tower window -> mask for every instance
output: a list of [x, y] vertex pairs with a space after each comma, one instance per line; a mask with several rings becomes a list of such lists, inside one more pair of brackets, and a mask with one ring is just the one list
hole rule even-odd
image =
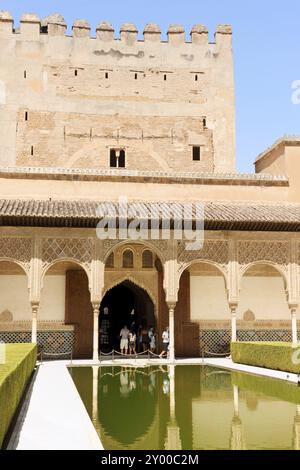
[[28, 121], [28, 113], [29, 112], [25, 111], [25, 121]]
[[136, 72], [134, 76], [135, 80], [139, 79], [138, 78], [138, 74]]
[[153, 255], [151, 251], [149, 250], [144, 250], [142, 254], [142, 267], [145, 268], [153, 268]]
[[32, 157], [34, 154], [34, 148], [32, 145], [31, 148], [30, 153]]
[[196, 73], [195, 77], [195, 81], [198, 81], [198, 75]]
[[76, 68], [74, 71], [74, 75], [77, 76], [78, 76], [78, 71]]
[[108, 79], [108, 72], [105, 72], [105, 79]]
[[28, 71], [24, 70], [24, 79], [28, 78], [27, 77], [27, 72]]
[[123, 149], [110, 149], [110, 167], [113, 168], [125, 168], [125, 162], [126, 157], [125, 150]]
[[123, 268], [132, 268], [134, 267], [133, 252], [130, 250], [125, 250], [123, 254]]
[[167, 81], [167, 74], [164, 74], [164, 81]]
[[108, 268], [113, 268], [114, 266], [114, 253], [112, 252], [108, 257], [106, 261], [105, 267], [106, 266]]
[[207, 122], [206, 118], [203, 118], [203, 127], [206, 128], [207, 126]]
[[193, 161], [200, 161], [201, 159], [201, 147], [199, 146], [194, 146], [193, 145], [192, 150]]

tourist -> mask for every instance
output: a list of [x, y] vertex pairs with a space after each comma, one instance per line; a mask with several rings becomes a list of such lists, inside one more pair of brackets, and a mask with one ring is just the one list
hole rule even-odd
[[153, 326], [149, 330], [148, 334], [149, 340], [150, 351], [153, 353], [155, 353], [156, 347], [156, 339]]
[[159, 356], [162, 357], [165, 355], [167, 356], [168, 355], [169, 345], [169, 327], [166, 327], [162, 334], [163, 345], [163, 349], [160, 354]]
[[136, 355], [136, 333], [132, 329], [129, 333], [129, 354], [133, 354]]
[[128, 350], [128, 343], [129, 333], [130, 333], [126, 325], [125, 325], [120, 332], [120, 339], [121, 337], [120, 346], [120, 350], [121, 354], [127, 354]]

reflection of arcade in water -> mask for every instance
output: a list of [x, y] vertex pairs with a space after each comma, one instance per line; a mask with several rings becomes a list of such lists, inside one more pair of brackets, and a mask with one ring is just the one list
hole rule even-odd
[[[250, 377], [244, 374], [232, 373], [207, 367], [189, 366], [149, 366], [144, 368], [126, 367], [103, 367], [93, 366], [93, 368], [73, 368], [71, 373], [81, 396], [91, 417], [105, 449], [113, 450], [130, 449], [176, 450], [203, 449], [237, 450], [252, 449], [273, 449], [300, 450], [300, 390], [295, 386], [264, 378]], [[266, 386], [272, 395], [265, 395]]]
[[156, 322], [153, 303], [146, 291], [129, 281], [124, 282], [109, 290], [104, 297], [100, 307], [99, 328], [99, 332], [100, 350], [106, 353], [114, 350], [119, 350], [120, 346], [120, 338], [119, 336], [121, 329], [126, 325], [129, 329], [133, 323], [136, 333], [140, 325], [148, 330], [151, 327], [156, 327]]

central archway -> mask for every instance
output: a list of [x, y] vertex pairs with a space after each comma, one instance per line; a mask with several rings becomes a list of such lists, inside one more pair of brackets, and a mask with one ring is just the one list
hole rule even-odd
[[156, 321], [153, 302], [148, 293], [143, 289], [129, 280], [125, 280], [108, 291], [105, 295], [100, 306], [100, 316], [99, 320], [100, 334], [100, 350], [104, 352], [110, 351], [113, 349], [119, 349], [119, 345], [120, 341], [119, 334], [125, 324], [129, 329], [134, 322], [136, 332], [140, 325], [144, 329], [148, 329], [153, 326], [156, 330]]

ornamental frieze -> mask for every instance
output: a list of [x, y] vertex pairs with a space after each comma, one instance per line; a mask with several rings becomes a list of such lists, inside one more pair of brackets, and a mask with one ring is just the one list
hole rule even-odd
[[201, 249], [195, 250], [191, 250], [187, 249], [186, 241], [182, 241], [178, 242], [178, 262], [181, 264], [185, 264], [196, 260], [203, 261], [211, 261], [219, 264], [226, 267], [228, 263], [229, 257], [229, 246], [228, 241], [224, 240], [205, 240]]
[[32, 240], [29, 238], [10, 238], [0, 237], [0, 259], [6, 259], [18, 262], [21, 266], [22, 265], [26, 272], [29, 272], [32, 250]]
[[238, 260], [241, 265], [247, 265], [257, 261], [267, 261], [272, 262], [279, 265], [287, 266], [289, 261], [289, 243], [284, 241], [259, 241], [248, 240], [244, 241], [238, 241]]
[[72, 259], [87, 267], [87, 269], [90, 269], [90, 265], [92, 258], [92, 242], [90, 239], [76, 238], [69, 239], [67, 238], [55, 238], [51, 239], [43, 240], [42, 249], [42, 254], [43, 266], [48, 265], [52, 263], [57, 260], [64, 259]]

